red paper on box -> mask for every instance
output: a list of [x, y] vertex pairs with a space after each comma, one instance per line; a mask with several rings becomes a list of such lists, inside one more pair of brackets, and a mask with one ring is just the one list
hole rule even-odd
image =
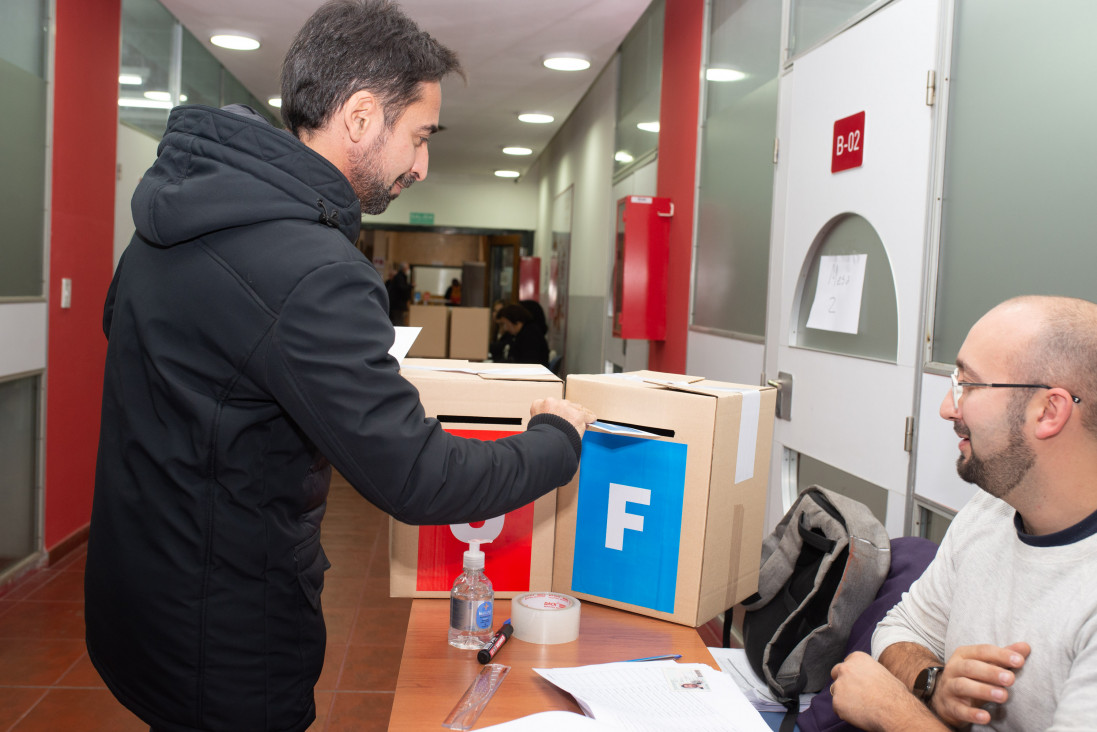
[[[495, 591], [527, 591], [530, 587], [530, 570], [535, 506], [531, 503], [505, 515], [502, 529], [498, 537], [480, 547], [485, 553], [485, 573], [492, 583]], [[468, 544], [457, 539], [448, 525], [419, 527], [416, 591], [448, 591], [462, 570], [463, 553], [469, 548]], [[518, 432], [447, 429], [452, 435], [483, 440], [495, 440]], [[470, 524], [474, 527], [480, 526], [483, 522]]]

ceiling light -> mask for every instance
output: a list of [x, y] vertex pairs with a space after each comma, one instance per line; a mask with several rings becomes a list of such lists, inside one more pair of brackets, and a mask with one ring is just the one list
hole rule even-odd
[[280, 96], [271, 97], [267, 100], [269, 105], [276, 108], [280, 108], [282, 105], [282, 100]]
[[744, 79], [747, 75], [743, 72], [735, 69], [725, 68], [710, 68], [706, 70], [706, 80], [716, 82], [731, 82]]
[[658, 133], [660, 130], [660, 125], [658, 121], [652, 122], [643, 122], [636, 124], [637, 128], [644, 131]]
[[529, 148], [521, 147], [504, 147], [502, 150], [503, 153], [508, 155], [521, 156], [531, 155], [533, 151]]
[[635, 159], [632, 155], [625, 151], [618, 151], [614, 156], [614, 160], [620, 163], [624, 163], [626, 164], [631, 162]]
[[171, 96], [169, 92], [165, 91], [150, 90], [143, 93], [145, 98], [156, 101], [171, 101]]
[[580, 71], [588, 69], [591, 65], [590, 58], [582, 54], [574, 53], [555, 53], [545, 56], [542, 61], [544, 66], [550, 69], [562, 71]]
[[537, 113], [522, 113], [524, 114], [519, 114], [518, 119], [523, 122], [538, 124], [545, 124], [553, 122], [555, 118], [550, 115]]
[[123, 98], [118, 99], [118, 105], [122, 107], [152, 108], [159, 109], [171, 109], [172, 105], [170, 101], [161, 101], [139, 98]]
[[518, 178], [520, 174], [518, 171], [508, 170], [496, 170], [494, 173], [495, 176], [503, 178]]
[[119, 84], [124, 85], [140, 85], [144, 82], [142, 78], [139, 74], [128, 73], [119, 73]]
[[254, 50], [260, 48], [260, 43], [258, 37], [250, 34], [233, 31], [229, 32], [215, 34], [210, 38], [210, 42], [214, 45], [224, 48], [234, 50]]

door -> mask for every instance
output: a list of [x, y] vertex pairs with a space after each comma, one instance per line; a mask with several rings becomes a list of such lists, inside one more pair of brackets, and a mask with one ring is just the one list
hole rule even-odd
[[772, 526], [785, 513], [798, 489], [817, 482], [866, 502], [894, 537], [904, 534], [909, 463], [907, 425], [914, 408], [914, 388], [921, 366], [922, 279], [935, 109], [927, 103], [927, 74], [937, 62], [938, 0], [896, 0], [793, 62], [780, 81], [778, 122], [779, 146], [768, 296], [766, 376], [773, 381], [782, 375], [785, 410], [776, 421], [767, 526]]

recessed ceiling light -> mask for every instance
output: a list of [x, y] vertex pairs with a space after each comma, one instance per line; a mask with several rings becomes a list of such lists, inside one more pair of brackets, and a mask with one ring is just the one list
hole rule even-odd
[[653, 132], [658, 133], [660, 130], [660, 124], [657, 120], [653, 122], [641, 122], [636, 125], [638, 129], [649, 132]]
[[143, 81], [142, 77], [138, 74], [128, 73], [119, 73], [119, 84], [126, 85], [141, 85]]
[[276, 108], [280, 108], [282, 105], [282, 100], [280, 96], [273, 96], [267, 100], [269, 105]]
[[633, 161], [634, 157], [626, 151], [618, 151], [614, 156], [614, 160], [621, 163], [629, 163]]
[[254, 50], [260, 48], [260, 43], [258, 37], [250, 34], [233, 31], [211, 35], [210, 42], [214, 45], [224, 48], [234, 50]]
[[523, 147], [505, 147], [501, 150], [504, 154], [518, 156], [532, 155], [532, 149]]
[[554, 53], [548, 55], [543, 58], [543, 65], [550, 69], [562, 71], [580, 71], [588, 69], [591, 65], [590, 58], [586, 55], [575, 53]]
[[520, 174], [518, 171], [508, 170], [496, 170], [494, 173], [495, 176], [505, 178], [518, 178]]
[[139, 98], [131, 98], [123, 97], [118, 99], [118, 105], [122, 107], [147, 108], [164, 109], [171, 109], [172, 106], [170, 101], [161, 101]]
[[716, 82], [731, 82], [744, 79], [747, 75], [743, 72], [735, 69], [725, 68], [710, 68], [706, 70], [706, 80]]
[[553, 122], [555, 118], [550, 115], [537, 113], [523, 113], [518, 116], [518, 119], [523, 122], [538, 124], [545, 124]]

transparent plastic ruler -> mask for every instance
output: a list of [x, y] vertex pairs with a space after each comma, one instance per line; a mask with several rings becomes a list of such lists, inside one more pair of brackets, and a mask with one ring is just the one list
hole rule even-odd
[[469, 730], [475, 724], [488, 702], [510, 670], [509, 666], [498, 664], [487, 664], [482, 669], [444, 721], [442, 726], [453, 730]]

